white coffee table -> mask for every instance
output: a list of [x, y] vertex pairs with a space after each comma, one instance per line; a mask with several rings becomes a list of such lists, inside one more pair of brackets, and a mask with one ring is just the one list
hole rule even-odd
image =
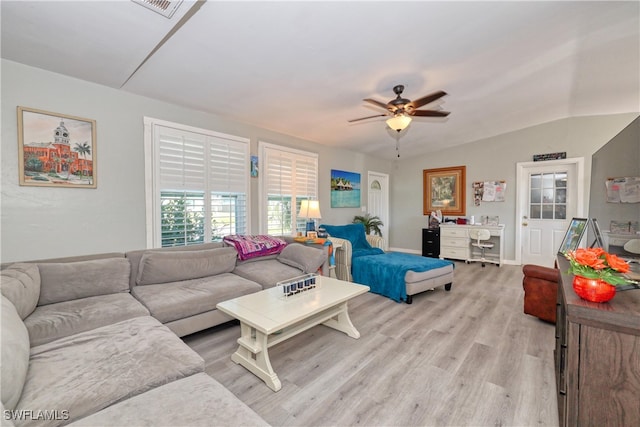
[[361, 336], [349, 318], [347, 303], [349, 299], [369, 291], [369, 287], [319, 275], [317, 279], [317, 287], [299, 294], [284, 298], [282, 288], [276, 287], [216, 304], [218, 309], [240, 321], [241, 329], [241, 336], [238, 340], [239, 347], [231, 357], [232, 361], [243, 366], [261, 379], [274, 391], [280, 390], [281, 383], [270, 362], [268, 348], [312, 327], [322, 324], [346, 333], [350, 337], [357, 339]]

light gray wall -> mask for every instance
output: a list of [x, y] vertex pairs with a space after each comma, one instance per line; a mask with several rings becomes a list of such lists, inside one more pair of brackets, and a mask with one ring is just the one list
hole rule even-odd
[[[258, 153], [257, 145], [259, 140], [319, 153], [319, 197], [324, 221], [331, 223], [348, 223], [361, 209], [330, 209], [330, 170], [334, 168], [361, 173], [365, 180], [368, 169], [389, 174], [392, 163], [349, 151], [337, 149], [166, 103], [139, 96], [9, 61], [2, 60], [1, 129], [1, 184], [0, 259], [4, 262], [145, 248], [145, 198], [143, 134], [143, 116], [151, 117], [250, 138], [252, 155]], [[97, 120], [97, 156], [98, 168], [97, 189], [54, 188], [18, 186], [17, 106], [33, 108]], [[258, 179], [251, 179], [251, 232], [258, 233]], [[366, 205], [367, 193], [363, 190], [362, 199]]]
[[[430, 154], [422, 157], [396, 161], [392, 174], [391, 211], [391, 233], [390, 247], [417, 252], [421, 249], [421, 229], [427, 227], [427, 217], [423, 215], [423, 169], [466, 165], [466, 216], [497, 215], [505, 226], [505, 260], [515, 260], [515, 232], [519, 223], [516, 219], [516, 163], [521, 162], [531, 162], [533, 154], [557, 152], [567, 152], [567, 157], [585, 157], [585, 177], [584, 212], [588, 211], [591, 162], [591, 155], [606, 143], [638, 116], [636, 113], [618, 115], [569, 118], [543, 124]], [[475, 181], [489, 181], [505, 180], [507, 185], [505, 202], [484, 202], [478, 207], [474, 206], [470, 184]]]
[[[207, 114], [8, 61], [2, 60], [1, 122], [2, 126], [0, 222], [0, 258], [3, 262], [144, 248], [146, 243], [143, 142], [143, 117], [147, 116], [250, 138], [252, 154], [257, 154], [257, 140], [260, 140], [319, 153], [319, 198], [321, 202], [322, 222], [334, 224], [349, 223], [355, 214], [361, 214], [361, 208], [330, 209], [330, 169], [339, 169], [360, 173], [365, 184], [367, 170], [390, 174], [391, 198], [390, 246], [417, 252], [421, 249], [420, 229], [426, 225], [426, 219], [422, 214], [422, 169], [461, 165], [467, 165], [467, 215], [497, 214], [506, 225], [506, 258], [514, 259], [515, 195], [515, 162], [530, 161], [534, 153], [567, 151], [569, 157], [585, 157], [586, 170], [590, 171], [591, 155], [633, 120], [637, 114], [567, 119], [549, 123], [414, 159], [378, 159], [359, 153], [337, 149]], [[16, 106], [34, 108], [97, 120], [98, 189], [24, 187], [18, 186]], [[507, 180], [507, 200], [503, 203], [484, 203], [477, 209], [469, 197], [471, 181]], [[251, 179], [252, 232], [258, 231], [258, 179]], [[366, 206], [368, 193], [364, 184], [360, 203]]]
[[[611, 221], [640, 221], [640, 203], [607, 203], [605, 182], [608, 178], [621, 177], [640, 177], [640, 118], [634, 121], [594, 154], [592, 159], [591, 194], [589, 213], [589, 218], [596, 218], [602, 231], [609, 230]], [[588, 237], [589, 244], [595, 239], [590, 229]]]

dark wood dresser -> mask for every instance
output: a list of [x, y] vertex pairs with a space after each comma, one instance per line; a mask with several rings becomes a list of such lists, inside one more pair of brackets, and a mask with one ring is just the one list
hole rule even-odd
[[569, 267], [568, 261], [563, 257], [558, 257], [558, 265], [562, 274], [562, 282], [558, 288], [555, 359], [557, 394], [560, 426], [640, 426], [640, 290], [621, 291], [608, 303], [593, 303], [583, 300], [576, 295], [572, 287], [573, 276], [566, 273]]

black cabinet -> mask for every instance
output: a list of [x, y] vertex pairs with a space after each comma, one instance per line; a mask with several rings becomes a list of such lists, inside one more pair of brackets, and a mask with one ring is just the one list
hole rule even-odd
[[422, 256], [427, 257], [438, 258], [440, 254], [440, 228], [423, 228], [422, 231]]

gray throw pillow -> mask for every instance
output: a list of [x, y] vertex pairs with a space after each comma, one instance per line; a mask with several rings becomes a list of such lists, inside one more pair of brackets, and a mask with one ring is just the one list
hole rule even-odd
[[291, 243], [285, 247], [277, 258], [278, 261], [285, 264], [299, 269], [306, 273], [315, 273], [323, 264], [326, 260], [326, 255], [324, 251], [319, 249], [296, 243]]
[[89, 297], [129, 291], [129, 285], [130, 265], [128, 260], [124, 258], [107, 258], [85, 261], [62, 263], [38, 263], [41, 279], [41, 290], [38, 305], [43, 305]]
[[140, 261], [136, 283], [140, 285], [146, 285], [166, 283], [212, 276], [233, 271], [237, 256], [237, 250], [232, 247], [225, 247], [205, 250], [185, 251], [150, 252], [143, 255]]
[[20, 263], [15, 263], [0, 272], [0, 286], [2, 294], [12, 302], [21, 318], [24, 319], [32, 313], [35, 309], [39, 299], [41, 284], [41, 280], [38, 266], [36, 264]]

